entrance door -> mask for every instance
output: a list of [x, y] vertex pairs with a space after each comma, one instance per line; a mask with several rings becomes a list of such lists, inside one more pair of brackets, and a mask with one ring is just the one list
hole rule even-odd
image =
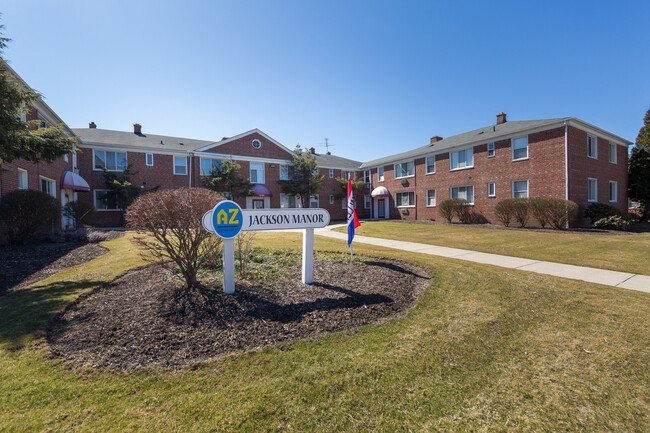
[[385, 217], [385, 199], [383, 198], [378, 199], [377, 217], [380, 219], [384, 219]]
[[262, 199], [253, 199], [252, 201], [253, 209], [264, 209], [264, 200]]

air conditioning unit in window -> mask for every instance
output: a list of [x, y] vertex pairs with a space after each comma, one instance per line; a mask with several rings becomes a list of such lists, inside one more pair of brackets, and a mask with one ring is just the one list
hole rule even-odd
[[401, 209], [401, 213], [404, 215], [408, 215], [409, 214], [409, 210], [407, 209]]
[[402, 185], [404, 186], [408, 186], [408, 180], [406, 179], [402, 179], [401, 182]]

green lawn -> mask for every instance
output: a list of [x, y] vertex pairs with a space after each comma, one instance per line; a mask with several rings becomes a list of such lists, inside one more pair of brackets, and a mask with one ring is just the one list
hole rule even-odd
[[[408, 258], [430, 269], [435, 278], [417, 306], [404, 318], [387, 323], [297, 342], [275, 345], [256, 352], [229, 356], [176, 372], [154, 370], [120, 373], [71, 369], [59, 360], [49, 360], [40, 330], [47, 316], [81, 293], [141, 263], [127, 238], [109, 242], [112, 253], [28, 290], [0, 297], [0, 431], [184, 431], [354, 431], [609, 431], [650, 432], [650, 345], [650, 295], [643, 293], [447, 259], [417, 255]], [[300, 247], [300, 234], [257, 235], [260, 246]], [[354, 252], [403, 258], [402, 252], [356, 245]], [[344, 242], [317, 237], [316, 249], [345, 250]]]
[[[596, 234], [549, 231], [542, 232], [519, 230], [509, 230], [441, 224], [410, 224], [395, 222], [372, 221], [363, 223], [354, 233], [361, 235], [436, 245], [533, 259], [650, 275], [650, 233]], [[346, 233], [348, 228], [343, 227], [334, 230]]]

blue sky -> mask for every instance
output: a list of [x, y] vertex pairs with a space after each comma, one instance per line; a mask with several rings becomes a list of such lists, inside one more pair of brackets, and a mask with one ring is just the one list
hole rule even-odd
[[5, 0], [0, 8], [6, 36], [14, 39], [4, 54], [14, 69], [32, 86], [43, 93], [48, 103], [71, 127], [86, 127], [91, 120], [106, 129], [131, 130], [134, 122], [142, 123], [144, 132], [210, 140], [233, 135], [258, 127], [290, 148], [315, 146], [320, 153], [327, 136], [335, 154], [363, 161], [425, 145], [434, 134], [445, 137], [495, 123], [497, 112], [506, 111], [509, 121], [575, 116], [634, 142], [650, 104], [649, 1], [603, 2], [328, 1], [149, 1]]

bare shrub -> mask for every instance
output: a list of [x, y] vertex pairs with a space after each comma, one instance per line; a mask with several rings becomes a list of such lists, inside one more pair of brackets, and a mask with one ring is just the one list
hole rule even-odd
[[153, 260], [161, 262], [172, 260], [178, 266], [188, 289], [197, 285], [197, 272], [201, 262], [200, 258], [210, 253], [216, 243], [208, 241], [216, 235], [207, 232], [202, 225], [202, 215], [213, 207], [224, 198], [217, 193], [201, 188], [182, 188], [151, 192], [139, 197], [132, 203], [127, 212], [126, 217], [127, 226], [136, 229], [141, 236], [136, 237], [136, 241], [148, 252]]
[[75, 227], [80, 228], [84, 225], [88, 223], [93, 218], [96, 213], [96, 209], [94, 205], [90, 203], [86, 202], [78, 201], [71, 201], [66, 204], [63, 209], [63, 212], [66, 217], [72, 218], [75, 222]]
[[549, 222], [553, 228], [560, 230], [565, 229], [569, 223], [573, 221], [577, 218], [579, 209], [577, 204], [572, 201], [556, 198], [551, 198], [548, 202], [548, 212]]
[[93, 230], [87, 234], [87, 241], [91, 243], [97, 243], [105, 241], [109, 239], [109, 233], [104, 231], [99, 231]]
[[529, 213], [530, 206], [528, 198], [516, 198], [511, 200], [513, 201], [513, 215], [515, 220], [519, 223], [522, 228], [526, 227], [527, 221], [528, 223], [530, 212]]
[[548, 197], [535, 197], [535, 198], [529, 198], [530, 210], [533, 216], [538, 222], [543, 229], [550, 224], [550, 211], [552, 204], [553, 199]]
[[471, 213], [469, 207], [466, 205], [468, 204], [467, 200], [461, 199], [449, 199], [441, 202], [438, 206], [438, 210], [442, 217], [451, 223], [454, 216], [457, 216], [461, 222], [469, 222], [471, 219]]
[[454, 205], [453, 209], [454, 213], [462, 224], [468, 224], [472, 223], [473, 217], [473, 208], [471, 208], [468, 201], [464, 199], [451, 199], [454, 201]]
[[508, 227], [513, 220], [519, 221], [521, 227], [525, 227], [528, 217], [528, 210], [529, 208], [527, 199], [506, 199], [499, 202], [495, 207], [495, 216], [504, 226]]
[[253, 247], [253, 243], [255, 238], [255, 232], [242, 232], [236, 236], [235, 242], [237, 250], [237, 256], [239, 264], [239, 272], [241, 277], [245, 278], [248, 272], [248, 267], [247, 265], [249, 256], [252, 251]]

